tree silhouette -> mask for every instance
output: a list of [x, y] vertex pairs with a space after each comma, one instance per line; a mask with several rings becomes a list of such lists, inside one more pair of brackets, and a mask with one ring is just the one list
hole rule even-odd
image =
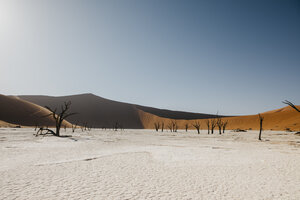
[[67, 118], [73, 115], [78, 114], [76, 113], [70, 113], [66, 112], [70, 109], [71, 103], [71, 101], [67, 101], [69, 102], [64, 102], [64, 105], [61, 105], [61, 110], [58, 114], [57, 112], [57, 108], [53, 109], [49, 108], [51, 107], [45, 106], [46, 110], [47, 108], [51, 113], [51, 114], [55, 121], [56, 130], [55, 132], [47, 128], [46, 130], [50, 133], [56, 136], [60, 136], [60, 131], [62, 124], [63, 121]]
[[161, 132], [165, 131], [164, 130], [164, 122], [162, 122], [161, 125]]
[[172, 120], [172, 128], [173, 132], [177, 132], [178, 127], [177, 122], [176, 120]]
[[226, 122], [223, 122], [223, 128], [222, 126], [223, 130], [223, 133], [225, 133], [226, 126], [228, 125], [228, 121], [224, 121]]
[[206, 123], [208, 131], [208, 135], [210, 132], [210, 122], [211, 121], [207, 120]]
[[198, 133], [199, 135], [200, 133], [200, 126], [201, 126], [199, 121], [195, 121], [192, 125], [195, 127]]
[[260, 126], [259, 136], [259, 140], [261, 140], [261, 135], [263, 127], [262, 129], [263, 126], [263, 123], [264, 117], [263, 117], [259, 114], [258, 113]]
[[211, 134], [215, 133], [214, 132], [214, 128], [216, 127], [216, 119], [214, 118], [212, 118], [211, 121], [210, 125], [211, 123]]
[[72, 124], [72, 132], [74, 133], [76, 129], [78, 124], [76, 123], [74, 124]]
[[154, 125], [157, 132], [158, 132], [158, 131], [160, 127], [160, 123], [159, 122], [155, 122]]
[[217, 120], [217, 122], [216, 123], [219, 129], [219, 134], [223, 133], [222, 132], [223, 123], [222, 118], [218, 117]]
[[169, 122], [167, 126], [169, 128], [170, 132], [173, 132], [173, 130], [172, 127], [173, 129], [172, 122]]
[[187, 133], [189, 126], [189, 125], [187, 122], [185, 125], [185, 129]]

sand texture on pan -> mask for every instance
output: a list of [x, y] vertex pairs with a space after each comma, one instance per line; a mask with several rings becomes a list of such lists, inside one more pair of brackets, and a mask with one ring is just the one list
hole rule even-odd
[[[193, 131], [186, 133], [182, 131], [178, 133], [158, 133], [151, 130], [140, 130], [110, 131], [94, 130], [87, 132], [76, 131], [71, 138], [60, 138], [51, 136], [43, 137], [34, 137], [32, 129], [2, 129], [0, 131], [0, 198], [5, 199], [250, 199], [300, 199], [300, 137], [291, 133], [277, 132], [263, 132], [263, 142], [257, 141], [257, 132], [237, 133], [227, 132], [223, 135], [207, 135], [204, 129], [199, 136]], [[68, 130], [65, 134], [71, 134], [71, 130]]]

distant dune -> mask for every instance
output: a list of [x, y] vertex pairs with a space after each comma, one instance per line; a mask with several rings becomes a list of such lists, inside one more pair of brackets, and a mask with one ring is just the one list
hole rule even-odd
[[41, 106], [47, 105], [53, 108], [59, 108], [61, 104], [65, 101], [72, 101], [71, 111], [79, 113], [69, 118], [70, 123], [77, 123], [83, 125], [86, 121], [89, 126], [96, 127], [112, 127], [114, 123], [118, 122], [120, 124], [125, 128], [141, 129], [145, 127], [145, 122], [141, 121], [140, 111], [143, 111], [149, 113], [154, 116], [160, 116], [168, 118], [181, 119], [199, 119], [211, 117], [215, 117], [215, 115], [211, 115], [198, 113], [192, 113], [159, 109], [148, 107], [125, 103], [110, 100], [91, 94], [79, 94], [81, 95], [64, 96], [60, 97], [42, 96], [18, 96], [21, 98], [28, 101], [32, 102]]
[[[38, 122], [41, 125], [53, 125], [53, 121], [51, 117], [46, 118], [42, 117], [50, 113], [43, 107], [47, 105], [53, 108], [60, 108], [61, 104], [66, 101], [71, 101], [72, 103], [70, 112], [77, 112], [78, 114], [70, 117], [68, 121], [75, 124], [82, 125], [86, 123], [91, 127], [99, 128], [103, 127], [110, 128], [117, 122], [124, 128], [141, 129], [145, 128], [150, 129], [154, 129], [154, 122], [164, 122], [166, 130], [168, 125], [172, 120], [176, 120], [179, 129], [184, 129], [186, 123], [189, 123], [189, 129], [193, 129], [192, 125], [196, 119], [201, 123], [201, 129], [206, 129], [205, 120], [216, 117], [216, 115], [166, 110], [131, 104], [114, 101], [90, 94], [75, 95], [58, 97], [44, 96], [25, 96], [13, 97], [0, 95], [0, 118], [4, 127], [4, 122], [10, 123], [14, 125], [33, 126]], [[263, 128], [270, 130], [284, 130], [288, 128], [292, 130], [300, 130], [300, 114], [288, 106], [280, 109], [262, 113], [262, 116], [265, 118]], [[229, 121], [227, 129], [251, 129], [256, 130], [259, 128], [258, 115], [248, 115], [246, 116], [235, 116], [237, 117], [222, 116], [223, 120]]]
[[[48, 126], [54, 126], [55, 124], [53, 119], [52, 116], [47, 116], [50, 112], [46, 109], [33, 103], [21, 99], [17, 97], [8, 96], [2, 95], [0, 95], [0, 126], [16, 126], [14, 125], [29, 126], [41, 125]], [[69, 126], [70, 126], [70, 123], [64, 121], [64, 125]]]
[[5, 127], [9, 128], [12, 127], [16, 127], [19, 125], [9, 123], [4, 121], [0, 120], [0, 127]]
[[[300, 131], [300, 113], [289, 107], [285, 107], [283, 108], [274, 110], [262, 113], [261, 114], [264, 118], [263, 125], [264, 130], [285, 130], [288, 128], [294, 131]], [[259, 128], [259, 120], [258, 115], [248, 115], [246, 116], [226, 117], [221, 119], [224, 121], [228, 121], [227, 129], [244, 129], [249, 130], [247, 129], [258, 130]], [[149, 113], [140, 110], [139, 112], [140, 118], [143, 124], [144, 128], [150, 129], [154, 129], [154, 122], [164, 123], [165, 129], [167, 129], [167, 125], [171, 123], [172, 119], [159, 117]], [[196, 120], [176, 120], [179, 129], [184, 129], [185, 124], [189, 124], [189, 129], [195, 129], [191, 126]], [[206, 121], [211, 119], [198, 119], [201, 125], [201, 129], [206, 129]], [[300, 106], [296, 107], [300, 108]]]

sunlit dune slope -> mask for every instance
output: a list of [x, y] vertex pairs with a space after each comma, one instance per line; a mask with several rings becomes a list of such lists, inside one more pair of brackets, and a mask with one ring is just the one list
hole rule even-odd
[[[262, 113], [261, 114], [264, 118], [263, 124], [263, 128], [267, 130], [285, 130], [288, 128], [292, 130], [296, 131], [300, 130], [300, 113], [289, 107], [285, 107], [283, 108], [274, 110]], [[221, 119], [224, 121], [228, 121], [227, 129], [248, 129], [259, 130], [259, 120], [258, 115], [247, 115], [249, 116], [226, 117]], [[154, 129], [154, 123], [157, 122], [164, 123], [165, 129], [167, 129], [168, 124], [170, 124], [173, 119], [168, 118], [164, 118], [139, 110], [140, 119], [144, 127], [150, 129]], [[192, 125], [196, 120], [176, 120], [179, 129], [185, 129], [185, 124], [189, 124], [189, 129], [193, 129]], [[198, 119], [201, 125], [201, 129], [206, 129], [206, 123], [207, 119]], [[297, 107], [300, 108], [300, 106]]]
[[[4, 123], [5, 122], [23, 126], [34, 126], [38, 125], [49, 126], [54, 126], [55, 124], [54, 120], [53, 120], [52, 116], [49, 115], [50, 113], [47, 109], [40, 106], [27, 101], [21, 99], [17, 97], [8, 96], [2, 95], [0, 95], [0, 121], [5, 121], [0, 124], [6, 125], [10, 125]], [[62, 126], [66, 126], [65, 125], [70, 128], [71, 124], [65, 121]]]
[[[186, 123], [190, 124], [189, 125], [190, 130], [194, 121], [198, 119], [201, 124], [201, 129], [206, 129], [206, 122], [208, 118], [217, 117], [214, 115], [199, 113], [193, 113], [160, 109], [114, 101], [91, 94], [81, 94], [77, 95], [65, 96], [60, 97], [42, 96], [18, 96], [25, 100], [41, 106], [49, 106], [53, 108], [59, 108], [61, 104], [66, 101], [72, 101], [71, 112], [77, 112], [78, 114], [70, 117], [68, 121], [82, 125], [86, 123], [91, 127], [102, 128], [100, 127], [111, 128], [116, 122], [124, 128], [135, 128], [140, 129], [144, 128], [153, 130], [155, 122], [164, 122], [165, 128], [166, 129], [172, 120], [176, 120], [179, 129], [184, 129]], [[283, 108], [263, 113], [261, 114], [265, 119], [263, 125], [263, 129], [284, 130], [289, 127], [292, 130], [300, 130], [300, 113], [289, 107], [285, 107]], [[228, 124], [227, 129], [252, 129], [254, 130], [259, 128], [258, 115], [249, 115], [245, 116], [228, 117], [222, 116], [223, 120], [228, 120]]]

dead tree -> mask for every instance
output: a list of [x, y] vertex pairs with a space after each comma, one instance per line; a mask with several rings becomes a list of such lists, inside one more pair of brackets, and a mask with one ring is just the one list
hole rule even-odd
[[218, 117], [217, 120], [217, 122], [216, 123], [219, 129], [219, 134], [221, 135], [222, 134], [222, 130], [223, 124], [222, 118]]
[[223, 128], [222, 126], [223, 130], [223, 133], [225, 133], [226, 126], [228, 125], [228, 121], [224, 121], [226, 122], [223, 122]]
[[172, 128], [173, 132], [177, 132], [178, 127], [177, 122], [178, 121], [174, 120], [172, 122]]
[[73, 124], [72, 125], [72, 132], [74, 133], [77, 127], [77, 123]]
[[173, 129], [172, 122], [169, 122], [167, 126], [169, 128], [170, 132], [173, 132], [173, 130], [172, 127]]
[[196, 129], [198, 133], [199, 135], [200, 133], [200, 126], [201, 126], [199, 121], [195, 121], [193, 124], [193, 125]]
[[161, 125], [161, 132], [165, 131], [164, 130], [164, 122], [162, 122]]
[[189, 125], [187, 122], [185, 125], [185, 129], [187, 133], [189, 126]]
[[211, 121], [210, 125], [211, 123], [211, 134], [215, 133], [214, 132], [214, 128], [215, 128], [217, 123], [214, 117], [213, 119], [212, 117]]
[[36, 131], [39, 126], [39, 123], [37, 122], [35, 122], [35, 127], [34, 131]]
[[210, 122], [211, 121], [207, 120], [206, 123], [208, 131], [208, 135], [210, 132]]
[[85, 122], [84, 125], [84, 130], [87, 130], [88, 128], [88, 122]]
[[264, 117], [263, 117], [259, 114], [258, 113], [260, 126], [259, 136], [259, 140], [261, 140], [261, 134], [263, 129], [262, 126], [263, 128], [263, 123]]
[[50, 132], [54, 135], [56, 136], [60, 136], [60, 131], [62, 124], [63, 121], [67, 118], [78, 113], [68, 113], [68, 109], [69, 110], [71, 105], [71, 101], [67, 101], [69, 102], [64, 102], [64, 105], [61, 106], [61, 110], [58, 114], [57, 112], [57, 108], [53, 109], [47, 106], [44, 107], [47, 109], [52, 113], [49, 115], [52, 115], [55, 121], [56, 130], [55, 132], [49, 129], [47, 130]]
[[283, 103], [288, 105], [297, 111], [300, 112], [300, 110], [292, 103], [286, 100], [284, 101], [283, 102]]
[[113, 125], [113, 130], [117, 131], [119, 127], [119, 123], [118, 122], [114, 122], [116, 123]]
[[158, 131], [160, 127], [160, 123], [159, 122], [155, 122], [154, 125], [157, 132], [158, 132]]

